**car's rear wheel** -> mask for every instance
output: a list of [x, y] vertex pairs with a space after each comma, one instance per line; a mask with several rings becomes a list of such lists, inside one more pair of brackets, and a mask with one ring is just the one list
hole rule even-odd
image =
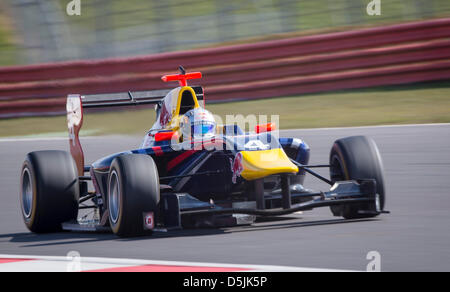
[[159, 176], [156, 164], [150, 156], [138, 154], [133, 154], [129, 155], [123, 155], [115, 158], [111, 165], [108, 180], [108, 200], [109, 220], [113, 233], [119, 236], [124, 237], [136, 236], [151, 233], [151, 231], [145, 223], [146, 217], [152, 214], [152, 220], [156, 218], [159, 206], [160, 194]]
[[20, 199], [23, 218], [25, 224], [30, 231], [40, 233], [60, 231], [62, 223], [67, 221], [76, 220], [78, 214], [79, 184], [77, 170], [76, 166], [71, 156], [67, 152], [61, 151], [36, 151], [28, 154], [22, 166], [21, 179]]
[[[379, 197], [379, 209], [383, 211], [385, 203], [385, 190], [383, 174], [383, 166], [379, 151], [377, 146], [373, 140], [364, 136], [355, 136], [336, 140], [332, 148], [330, 154], [330, 177], [333, 182], [346, 180], [373, 179], [376, 181], [376, 190]], [[335, 216], [342, 216], [347, 219], [367, 218], [377, 216], [377, 214], [360, 212], [362, 210], [370, 210], [369, 204], [354, 204], [352, 205], [334, 206], [330, 209]]]

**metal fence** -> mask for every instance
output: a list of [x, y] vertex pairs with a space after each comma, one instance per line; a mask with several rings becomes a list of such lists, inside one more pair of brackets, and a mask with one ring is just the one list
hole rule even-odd
[[6, 0], [0, 7], [6, 11], [13, 21], [16, 38], [14, 46], [0, 46], [0, 54], [10, 54], [17, 64], [27, 64], [82, 59], [93, 59], [130, 56], [183, 50], [264, 38], [278, 34], [292, 34], [330, 30], [346, 29], [350, 27], [382, 24], [437, 17], [450, 15], [450, 0], [381, 0], [381, 15], [371, 16], [367, 14], [366, 7], [371, 0], [134, 0], [80, 0], [81, 15], [69, 16], [66, 12], [66, 6], [72, 0]]

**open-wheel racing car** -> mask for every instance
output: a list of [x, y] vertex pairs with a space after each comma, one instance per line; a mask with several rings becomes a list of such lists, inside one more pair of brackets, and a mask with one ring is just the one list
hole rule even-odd
[[[298, 138], [276, 138], [273, 123], [257, 125], [253, 132], [245, 132], [237, 124], [223, 125], [216, 124], [213, 115], [204, 109], [204, 96], [202, 87], [187, 85], [187, 80], [201, 78], [201, 72], [187, 73], [180, 66], [181, 74], [163, 76], [163, 81], [178, 81], [180, 86], [172, 90], [162, 90], [81, 96], [69, 95], [67, 99], [67, 112], [69, 132], [70, 154], [63, 151], [36, 151], [28, 154], [22, 167], [20, 196], [24, 222], [30, 231], [40, 233], [64, 230], [87, 231], [110, 231], [119, 236], [134, 236], [179, 228], [232, 226], [243, 224], [252, 224], [258, 216], [278, 216], [319, 207], [330, 207], [333, 215], [349, 219], [374, 217], [384, 212], [385, 194], [382, 164], [377, 146], [372, 139], [362, 136], [349, 137], [337, 140], [332, 147], [328, 165], [309, 165], [309, 146]], [[140, 148], [107, 156], [89, 165], [85, 165], [79, 134], [83, 121], [83, 108], [94, 108], [154, 104], [157, 114], [156, 123], [146, 135]], [[330, 185], [329, 191], [311, 191], [302, 186], [307, 172]], [[320, 167], [329, 168], [331, 178], [326, 178], [311, 169]], [[91, 218], [79, 217], [79, 211], [92, 208], [95, 214]]]

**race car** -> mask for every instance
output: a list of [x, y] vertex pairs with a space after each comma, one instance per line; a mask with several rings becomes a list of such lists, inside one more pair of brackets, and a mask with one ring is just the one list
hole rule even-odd
[[[175, 89], [93, 95], [69, 95], [67, 99], [67, 113], [70, 153], [62, 151], [36, 151], [27, 155], [22, 167], [20, 197], [24, 222], [30, 231], [38, 233], [55, 232], [63, 230], [100, 232], [109, 231], [121, 237], [137, 236], [162, 231], [184, 228], [250, 225], [263, 216], [274, 217], [321, 207], [329, 207], [333, 215], [349, 219], [374, 217], [384, 213], [385, 193], [382, 163], [378, 149], [373, 139], [363, 136], [354, 136], [337, 140], [332, 146], [328, 164], [309, 165], [310, 150], [306, 142], [296, 138], [279, 138], [275, 123], [259, 124], [246, 132], [237, 124], [218, 124], [212, 114], [205, 109], [203, 87], [187, 85], [187, 80], [202, 78], [201, 72], [188, 73], [180, 66], [180, 74], [162, 76], [164, 82], [178, 81], [180, 86]], [[141, 148], [109, 155], [86, 166], [79, 135], [83, 122], [83, 109], [154, 104], [156, 112], [156, 121], [144, 138]], [[303, 185], [306, 173], [330, 185], [330, 189], [325, 191], [310, 190]], [[330, 178], [325, 177], [315, 172], [313, 168], [329, 168]], [[92, 209], [92, 217], [80, 216], [85, 209]]]

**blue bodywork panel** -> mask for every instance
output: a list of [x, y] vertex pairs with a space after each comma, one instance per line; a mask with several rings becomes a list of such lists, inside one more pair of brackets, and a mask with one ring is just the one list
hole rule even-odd
[[[309, 160], [309, 146], [301, 140], [293, 138], [277, 138], [269, 132], [260, 134], [220, 135], [206, 141], [192, 141], [171, 145], [169, 141], [153, 142], [150, 147], [117, 153], [98, 160], [92, 164], [93, 172], [101, 190], [105, 194], [106, 182], [109, 168], [114, 159], [120, 155], [135, 154], [143, 154], [152, 156], [158, 168], [161, 184], [169, 185], [174, 191], [192, 194], [201, 199], [209, 200], [209, 198], [224, 198], [235, 192], [242, 191], [244, 180], [240, 177], [236, 183], [232, 183], [232, 171], [234, 157], [238, 151], [254, 151], [282, 148], [289, 157], [303, 164], [307, 164]], [[242, 132], [232, 128], [233, 133]], [[200, 175], [189, 176], [196, 173]]]

